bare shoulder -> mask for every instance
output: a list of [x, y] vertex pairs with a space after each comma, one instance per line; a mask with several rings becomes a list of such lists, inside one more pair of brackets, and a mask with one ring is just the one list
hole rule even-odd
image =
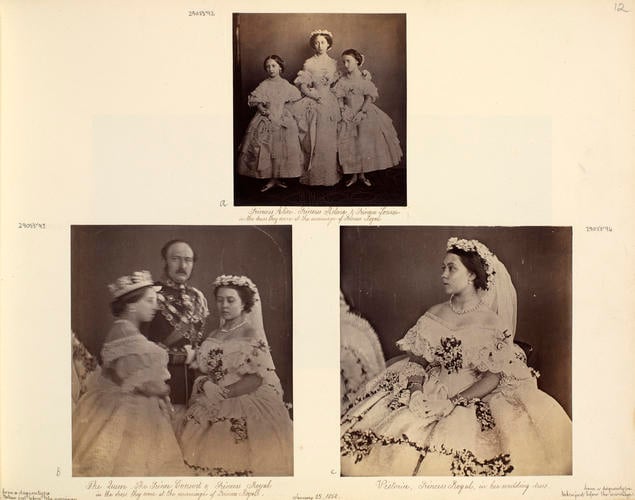
[[443, 302], [443, 303], [436, 304], [432, 306], [428, 309], [428, 312], [437, 316], [438, 316], [442, 315], [447, 308], [447, 302]]
[[482, 309], [475, 313], [475, 318], [481, 326], [488, 328], [496, 328], [500, 326], [500, 319], [496, 313], [489, 309], [485, 308], [486, 309]]
[[256, 330], [250, 325], [248, 324], [243, 327], [239, 329], [237, 337], [243, 339], [252, 339], [256, 338]]

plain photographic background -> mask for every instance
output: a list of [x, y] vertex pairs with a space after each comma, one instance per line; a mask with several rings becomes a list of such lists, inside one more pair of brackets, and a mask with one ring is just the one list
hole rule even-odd
[[572, 248], [572, 228], [558, 227], [341, 227], [341, 288], [353, 310], [369, 321], [378, 334], [386, 359], [402, 354], [394, 345], [428, 308], [449, 299], [441, 285], [441, 263], [445, 255], [446, 243], [451, 236], [482, 241], [500, 260], [509, 272], [518, 296], [516, 340], [532, 344], [534, 351], [529, 363], [541, 373], [538, 381], [539, 387], [556, 399], [571, 417]]
[[212, 283], [217, 276], [224, 274], [245, 275], [252, 279], [258, 288], [261, 297], [264, 326], [277, 372], [283, 386], [285, 401], [292, 401], [292, 321], [291, 226], [73, 226], [71, 232], [71, 323], [73, 331], [92, 353], [97, 354], [113, 321], [109, 306], [111, 298], [106, 285], [136, 270], [149, 270], [156, 281], [163, 277], [163, 263], [160, 252], [163, 245], [173, 239], [182, 239], [190, 243], [197, 256], [189, 284], [200, 290], [207, 299], [210, 311], [206, 326], [207, 333], [218, 327], [219, 319], [215, 306]]

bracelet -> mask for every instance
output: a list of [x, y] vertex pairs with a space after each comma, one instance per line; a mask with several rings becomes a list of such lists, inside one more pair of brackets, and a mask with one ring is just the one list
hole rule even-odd
[[458, 406], [466, 407], [476, 402], [480, 401], [480, 398], [472, 398], [468, 399], [459, 393], [449, 399], [453, 405]]

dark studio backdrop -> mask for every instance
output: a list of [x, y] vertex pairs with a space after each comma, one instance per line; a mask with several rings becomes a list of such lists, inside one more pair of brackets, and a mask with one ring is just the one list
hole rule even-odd
[[273, 359], [285, 393], [285, 401], [292, 401], [292, 281], [291, 226], [71, 226], [71, 317], [73, 331], [93, 354], [97, 354], [113, 321], [109, 306], [111, 297], [106, 286], [119, 277], [137, 270], [149, 270], [156, 281], [163, 276], [163, 265], [160, 250], [167, 241], [178, 238], [190, 243], [198, 257], [189, 283], [203, 292], [208, 301], [210, 313], [205, 330], [210, 331], [219, 325], [219, 316], [215, 307], [212, 283], [216, 276], [223, 274], [247, 275], [255, 283], [261, 296], [264, 324]]
[[[286, 62], [282, 77], [292, 83], [303, 66], [305, 60], [315, 54], [309, 43], [310, 33], [318, 29], [325, 29], [333, 33], [333, 45], [327, 54], [338, 62], [338, 70], [343, 71], [341, 52], [352, 47], [365, 55], [365, 62], [361, 69], [368, 69], [380, 95], [375, 104], [392, 119], [400, 141], [404, 156], [398, 168], [403, 170], [406, 164], [406, 14], [234, 14], [234, 160], [236, 165], [238, 148], [255, 110], [247, 106], [247, 97], [266, 77], [263, 67], [264, 58], [275, 53]], [[240, 192], [236, 192], [237, 205], [242, 200]], [[403, 196], [405, 202], [405, 185]]]
[[477, 227], [463, 228], [411, 227], [341, 227], [341, 288], [352, 309], [370, 322], [379, 336], [386, 359], [402, 354], [394, 345], [430, 306], [448, 300], [441, 283], [441, 264], [445, 254], [447, 239], [453, 236], [481, 241], [498, 257], [508, 270], [518, 295], [518, 316], [515, 340], [527, 342], [534, 347], [529, 364], [540, 372], [539, 387], [557, 400], [571, 417], [572, 267], [572, 234], [570, 228], [552, 227]]

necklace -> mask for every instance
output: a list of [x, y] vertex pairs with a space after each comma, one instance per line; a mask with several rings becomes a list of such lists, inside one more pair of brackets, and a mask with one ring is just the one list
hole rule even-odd
[[479, 298], [479, 301], [475, 305], [470, 308], [465, 309], [461, 310], [456, 309], [453, 303], [454, 294], [453, 296], [452, 294], [449, 301], [449, 305], [451, 309], [454, 313], [458, 315], [462, 315], [471, 312], [473, 312], [479, 309], [482, 303], [482, 299]]
[[224, 333], [228, 333], [233, 331], [246, 324], [246, 320], [243, 320], [242, 322], [228, 329], [222, 328], [219, 330]]

